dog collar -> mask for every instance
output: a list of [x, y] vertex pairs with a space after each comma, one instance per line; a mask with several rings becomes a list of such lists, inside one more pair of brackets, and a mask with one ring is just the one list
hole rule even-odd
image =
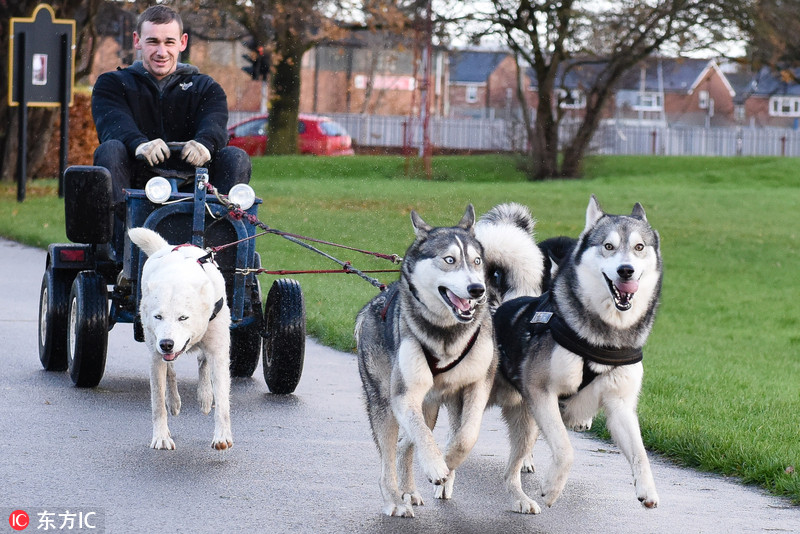
[[458, 358], [442, 368], [438, 366], [438, 361], [428, 348], [423, 345], [421, 347], [426, 358], [426, 360], [433, 376], [436, 376], [450, 370], [460, 363], [468, 354], [473, 347], [477, 339], [480, 332], [480, 327], [478, 327], [470, 339], [464, 350]]
[[217, 315], [221, 310], [223, 306], [224, 302], [224, 298], [220, 298], [215, 304], [211, 315], [209, 321], [210, 321], [214, 320]]

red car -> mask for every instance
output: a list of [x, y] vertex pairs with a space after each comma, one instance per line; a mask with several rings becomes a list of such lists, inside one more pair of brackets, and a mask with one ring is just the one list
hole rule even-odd
[[[352, 140], [343, 127], [328, 117], [308, 114], [298, 114], [298, 146], [300, 154], [325, 155], [353, 155]], [[267, 129], [268, 115], [259, 115], [232, 126], [228, 129], [229, 137], [228, 145], [242, 148], [251, 156], [261, 156], [265, 154], [267, 139]]]

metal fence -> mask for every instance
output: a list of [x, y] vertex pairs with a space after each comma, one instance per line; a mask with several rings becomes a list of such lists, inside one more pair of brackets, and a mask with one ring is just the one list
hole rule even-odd
[[[716, 128], [677, 126], [619, 124], [614, 121], [605, 121], [595, 132], [589, 149], [591, 153], [615, 155], [631, 155], [764, 156], [800, 156], [800, 131], [789, 129], [744, 127]], [[432, 117], [429, 126], [430, 142], [437, 148], [459, 150], [508, 152], [521, 150], [525, 145], [524, 127], [520, 122], [497, 119], [459, 119]], [[404, 116], [387, 116], [356, 114], [325, 114], [343, 125], [357, 146], [398, 148], [407, 146], [415, 149], [422, 145], [422, 121]], [[578, 126], [574, 124], [562, 124], [559, 132], [562, 143], [570, 139]], [[249, 112], [230, 112], [230, 125], [256, 114]]]

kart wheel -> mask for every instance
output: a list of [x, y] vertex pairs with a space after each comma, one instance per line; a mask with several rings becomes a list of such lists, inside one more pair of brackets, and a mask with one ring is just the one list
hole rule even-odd
[[43, 276], [40, 293], [39, 312], [39, 358], [44, 369], [48, 371], [63, 371], [67, 369], [67, 317], [69, 301], [69, 292], [72, 279], [69, 271], [55, 270], [49, 265]]
[[78, 274], [73, 283], [69, 298], [67, 340], [67, 359], [71, 379], [77, 387], [95, 387], [100, 381], [104, 371], [106, 358], [108, 335], [108, 310], [106, 282], [101, 275], [93, 271], [83, 271]]
[[253, 288], [251, 298], [251, 316], [253, 321], [246, 325], [231, 330], [230, 362], [231, 376], [247, 378], [252, 376], [257, 366], [262, 344], [262, 335], [264, 320], [261, 299], [260, 286], [256, 283]]
[[274, 282], [269, 292], [265, 307], [265, 337], [262, 349], [264, 376], [270, 392], [278, 394], [288, 394], [293, 392], [299, 382], [303, 368], [305, 344], [305, 312], [302, 292], [298, 282], [290, 279], [281, 279]]

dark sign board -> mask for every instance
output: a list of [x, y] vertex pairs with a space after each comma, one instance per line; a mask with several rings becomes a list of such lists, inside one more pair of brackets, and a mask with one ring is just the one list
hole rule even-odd
[[[41, 3], [36, 8], [31, 18], [10, 18], [10, 38], [9, 63], [11, 75], [9, 79], [9, 105], [17, 106], [23, 98], [27, 106], [57, 106], [61, 104], [64, 94], [68, 95], [69, 105], [73, 105], [73, 79], [75, 55], [73, 50], [75, 39], [75, 21], [55, 19], [55, 14], [51, 6]], [[62, 87], [62, 82], [66, 83], [67, 87]]]

